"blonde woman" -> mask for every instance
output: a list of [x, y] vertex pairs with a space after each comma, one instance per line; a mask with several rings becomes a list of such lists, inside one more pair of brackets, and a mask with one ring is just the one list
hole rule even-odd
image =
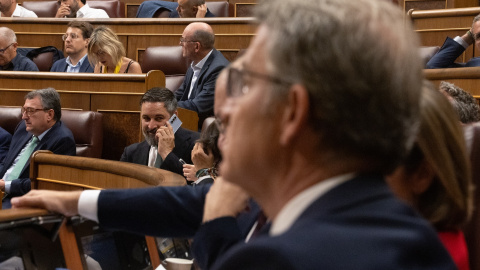
[[117, 35], [109, 28], [105, 26], [98, 26], [93, 32], [90, 38], [90, 41], [88, 45], [88, 58], [92, 66], [94, 66], [94, 73], [142, 73], [139, 63], [131, 59], [127, 58], [123, 44], [119, 40]]
[[461, 229], [471, 214], [473, 201], [470, 165], [465, 145], [463, 133], [458, 116], [449, 102], [440, 92], [432, 88], [431, 84], [423, 84], [420, 112], [421, 123], [414, 147], [402, 165], [386, 178], [394, 193], [417, 209], [420, 214], [431, 223], [438, 233], [439, 237], [457, 265], [459, 270], [469, 270], [468, 253], [463, 233]]

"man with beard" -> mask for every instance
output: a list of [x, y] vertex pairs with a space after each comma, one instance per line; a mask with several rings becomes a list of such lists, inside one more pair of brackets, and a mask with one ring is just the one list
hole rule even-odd
[[66, 33], [61, 37], [64, 41], [65, 52], [69, 56], [65, 59], [57, 60], [53, 65], [50, 71], [57, 72], [82, 72], [93, 73], [93, 68], [88, 61], [87, 52], [88, 43], [94, 27], [88, 22], [74, 20], [69, 23]]
[[56, 14], [55, 18], [109, 18], [108, 14], [104, 10], [100, 9], [90, 8], [88, 4], [86, 4], [86, 0], [58, 0], [60, 6]]
[[179, 159], [183, 159], [187, 163], [192, 164], [191, 155], [195, 142], [199, 137], [199, 133], [180, 128], [174, 133], [173, 129], [168, 120], [173, 114], [177, 114], [177, 102], [173, 93], [169, 90], [165, 88], [152, 88], [145, 93], [140, 100], [141, 120], [142, 130], [145, 140], [140, 143], [136, 143], [126, 147], [120, 160], [122, 161], [155, 167], [177, 173], [183, 176], [183, 165]]

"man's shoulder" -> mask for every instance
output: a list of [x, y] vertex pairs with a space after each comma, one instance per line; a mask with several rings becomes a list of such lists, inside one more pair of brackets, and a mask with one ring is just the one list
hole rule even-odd
[[134, 152], [143, 149], [148, 148], [150, 147], [146, 141], [144, 139], [144, 141], [137, 143], [132, 144], [125, 147], [125, 152]]
[[109, 18], [109, 17], [106, 11], [102, 9], [92, 8], [87, 4], [86, 4], [78, 11], [81, 12], [83, 14], [83, 18]]
[[25, 17], [36, 18], [38, 17], [35, 12], [34, 12], [23, 7], [17, 4], [16, 11], [15, 9], [14, 13], [17, 12], [17, 8], [19, 11], [19, 17]]
[[67, 65], [66, 60], [66, 58], [62, 58], [64, 59], [60, 59], [54, 62], [51, 68], [51, 71], [54, 72], [61, 72], [65, 71]]
[[27, 57], [17, 53], [17, 54], [13, 60], [12, 58], [12, 62], [14, 66], [14, 70], [17, 71], [39, 71], [38, 68], [34, 62]]
[[210, 57], [212, 58], [212, 64], [214, 64], [218, 66], [226, 66], [230, 64], [230, 61], [226, 59], [222, 53], [214, 48]]
[[189, 138], [193, 140], [197, 140], [200, 136], [200, 133], [198, 132], [187, 129], [180, 127], [175, 134], [176, 137]]
[[69, 138], [73, 140], [74, 140], [74, 137], [72, 131], [60, 120], [61, 121], [57, 121], [53, 127], [51, 129], [51, 135], [58, 139], [63, 138]]

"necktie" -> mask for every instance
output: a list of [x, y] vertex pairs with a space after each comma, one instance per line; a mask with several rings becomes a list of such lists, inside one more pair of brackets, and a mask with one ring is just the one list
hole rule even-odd
[[26, 164], [30, 159], [30, 157], [33, 151], [37, 145], [38, 143], [38, 137], [34, 136], [32, 136], [32, 138], [20, 154], [20, 156], [12, 171], [9, 175], [8, 177], [8, 181], [11, 181], [18, 178], [22, 170]]
[[162, 163], [162, 159], [160, 155], [158, 153], [157, 156], [154, 166], [156, 168], [160, 168], [160, 167]]

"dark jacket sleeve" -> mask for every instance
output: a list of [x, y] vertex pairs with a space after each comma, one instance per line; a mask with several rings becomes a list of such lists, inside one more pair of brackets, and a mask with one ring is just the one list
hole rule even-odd
[[448, 68], [457, 67], [461, 67], [466, 64], [461, 63], [457, 63], [453, 62], [465, 51], [465, 48], [454, 40], [448, 37], [447, 38], [439, 51], [427, 62], [426, 67], [427, 69]]
[[0, 129], [0, 164], [2, 164], [3, 160], [4, 159], [8, 152], [11, 140], [12, 137], [10, 133], [5, 130], [1, 128]]
[[118, 190], [105, 190], [101, 192], [98, 201], [98, 214], [99, 222], [102, 227], [119, 230], [127, 230], [135, 233], [160, 237], [192, 237], [200, 226], [202, 221], [205, 196], [211, 185], [205, 185], [200, 187], [183, 186], [181, 187], [159, 187], [140, 189]]

